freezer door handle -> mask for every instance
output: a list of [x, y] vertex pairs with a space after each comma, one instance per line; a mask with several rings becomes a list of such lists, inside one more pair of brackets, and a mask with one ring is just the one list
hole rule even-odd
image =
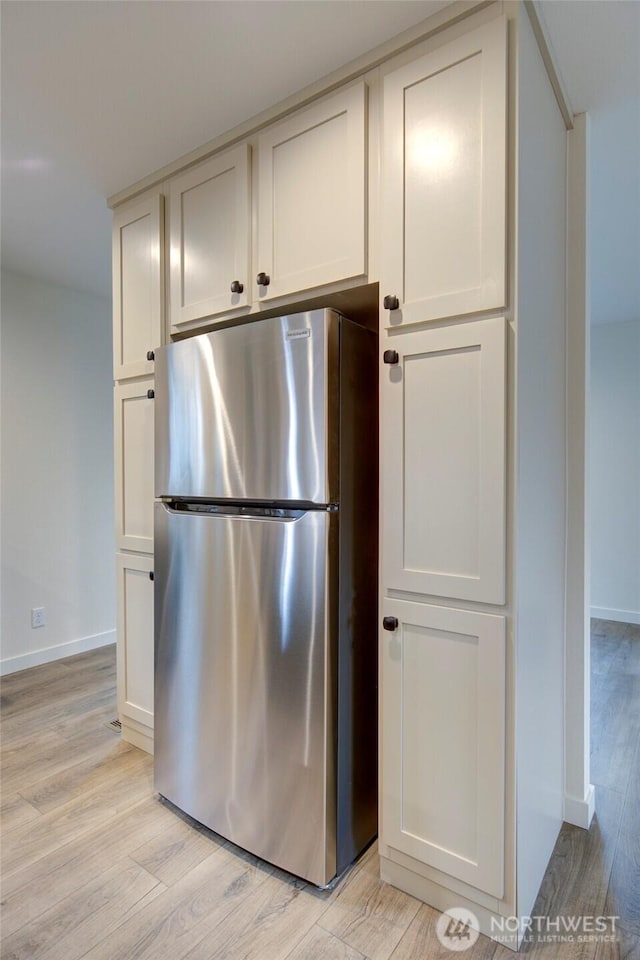
[[163, 506], [167, 512], [176, 515], [188, 515], [202, 517], [218, 517], [223, 518], [288, 522], [297, 521], [309, 511], [300, 508], [268, 507], [240, 504], [227, 505], [204, 502], [172, 501], [164, 501]]

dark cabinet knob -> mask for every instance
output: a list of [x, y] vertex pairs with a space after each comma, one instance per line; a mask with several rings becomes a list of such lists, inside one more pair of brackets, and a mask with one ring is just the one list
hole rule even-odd
[[149, 579], [152, 581], [154, 581], [154, 573], [155, 572], [151, 571], [149, 573]]
[[150, 351], [147, 351], [146, 357], [148, 361], [154, 361], [155, 359], [155, 354], [153, 350], [148, 350]]
[[149, 399], [153, 399], [155, 395], [155, 391], [152, 389], [148, 389], [147, 394], [147, 398]]
[[392, 632], [398, 629], [399, 622], [397, 618], [392, 616], [385, 616], [383, 619], [383, 629]]
[[399, 301], [397, 297], [392, 295], [388, 295], [384, 297], [383, 303], [385, 310], [397, 310], [399, 307]]
[[256, 281], [259, 286], [267, 287], [270, 283], [270, 276], [269, 276], [263, 272], [259, 272], [257, 276]]
[[383, 360], [385, 364], [396, 365], [399, 361], [399, 353], [395, 350], [385, 350], [383, 354]]
[[236, 294], [240, 294], [243, 292], [244, 288], [243, 284], [237, 280], [233, 280], [230, 287], [232, 293]]

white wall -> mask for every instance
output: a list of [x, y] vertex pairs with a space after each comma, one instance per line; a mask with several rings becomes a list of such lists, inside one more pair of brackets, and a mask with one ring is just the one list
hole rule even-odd
[[[76, 291], [2, 271], [2, 325], [1, 388], [2, 392], [1, 487], [2, 624], [0, 670], [5, 673], [73, 654], [115, 640], [115, 585], [114, 560], [111, 315], [109, 302]], [[43, 628], [31, 629], [31, 607], [46, 606], [47, 623]]]
[[640, 319], [632, 322], [595, 325], [591, 331], [590, 457], [591, 560], [591, 590], [592, 616], [640, 624]]

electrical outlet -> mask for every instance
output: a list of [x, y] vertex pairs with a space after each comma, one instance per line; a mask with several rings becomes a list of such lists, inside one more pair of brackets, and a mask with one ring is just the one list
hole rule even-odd
[[36, 628], [45, 626], [46, 622], [46, 611], [44, 607], [31, 608], [31, 627]]

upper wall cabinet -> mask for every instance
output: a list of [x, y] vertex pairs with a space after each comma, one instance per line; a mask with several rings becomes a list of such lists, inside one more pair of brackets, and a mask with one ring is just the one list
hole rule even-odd
[[381, 291], [391, 323], [414, 323], [503, 307], [505, 303], [506, 109], [506, 22], [500, 18], [386, 75], [384, 82], [383, 205]]
[[366, 88], [364, 83], [359, 83], [293, 115], [288, 119], [265, 130], [258, 140], [259, 187], [257, 261], [257, 294], [261, 301], [366, 274], [365, 241], [366, 137], [365, 130]]
[[183, 324], [250, 306], [251, 281], [249, 276], [250, 250], [250, 146], [244, 143], [171, 180], [169, 189], [170, 277], [170, 322], [174, 333]]
[[498, 604], [505, 603], [505, 324], [500, 317], [403, 333], [390, 339], [397, 350], [384, 355], [394, 363], [383, 367], [381, 387], [382, 426], [384, 581], [386, 589]]
[[145, 375], [153, 372], [153, 362], [147, 359], [147, 353], [162, 343], [163, 272], [161, 255], [163, 238], [163, 196], [156, 194], [115, 211], [113, 223], [113, 320], [114, 342], [114, 379], [120, 379]]

